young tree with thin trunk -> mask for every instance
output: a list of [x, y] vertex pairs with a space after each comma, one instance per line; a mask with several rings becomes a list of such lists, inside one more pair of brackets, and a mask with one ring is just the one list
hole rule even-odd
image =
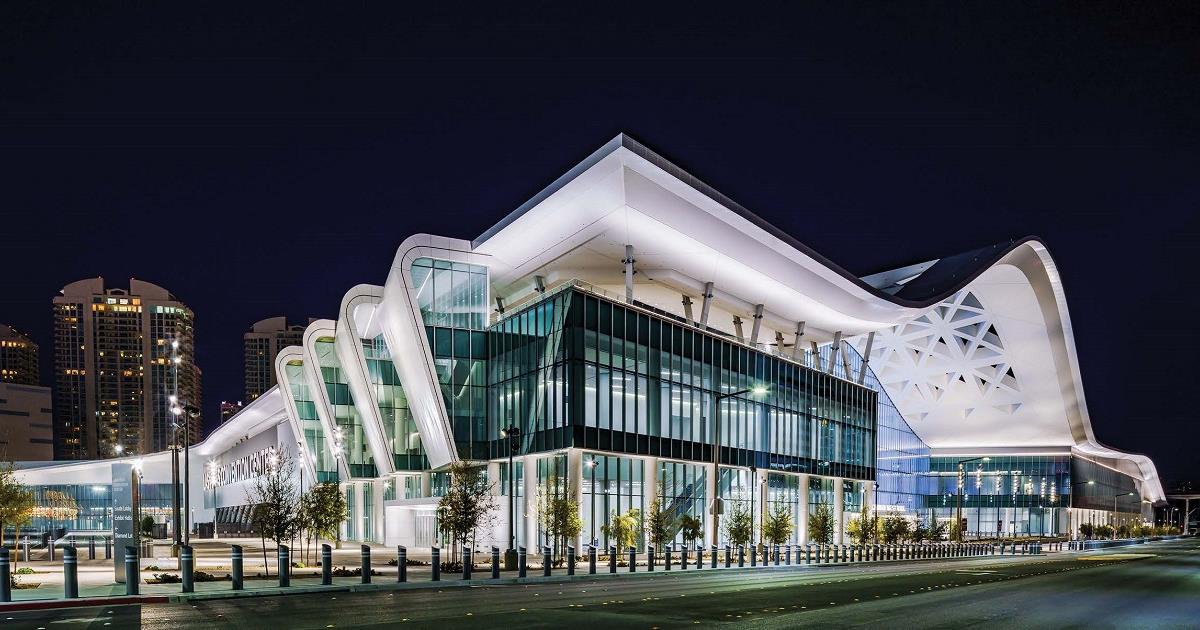
[[449, 488], [438, 502], [439, 528], [452, 538], [451, 561], [456, 562], [459, 555], [459, 547], [468, 541], [474, 547], [476, 530], [480, 527], [490, 525], [496, 507], [491, 485], [486, 476], [486, 471], [483, 467], [473, 466], [461, 461], [450, 465], [451, 484]]
[[726, 538], [732, 545], [744, 545], [749, 544], [752, 535], [753, 519], [749, 511], [741, 501], [730, 502], [730, 510], [724, 524]]
[[[19, 531], [20, 526], [30, 521], [33, 515], [35, 504], [34, 493], [16, 479], [12, 462], [2, 462], [0, 466], [0, 540], [2, 542], [5, 528], [9, 525], [14, 525], [14, 552], [18, 545]], [[17, 554], [13, 553], [14, 569], [15, 571]]]
[[789, 540], [794, 529], [791, 512], [786, 505], [780, 504], [766, 514], [763, 526], [763, 537], [772, 544], [782, 544]]
[[254, 525], [263, 541], [264, 566], [267, 566], [265, 539], [272, 539], [278, 547], [291, 538], [297, 527], [298, 494], [293, 482], [295, 462], [289, 457], [273, 449], [268, 456], [267, 466], [262, 475], [256, 478], [254, 486], [247, 498], [255, 507], [253, 513]]
[[817, 505], [810, 514], [808, 519], [809, 531], [809, 536], [813, 543], [828, 544], [832, 542], [834, 531], [834, 519], [832, 511], [828, 505], [823, 503]]

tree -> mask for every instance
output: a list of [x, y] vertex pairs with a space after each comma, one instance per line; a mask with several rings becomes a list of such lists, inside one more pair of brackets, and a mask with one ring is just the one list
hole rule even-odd
[[685, 515], [680, 520], [680, 530], [685, 542], [689, 547], [694, 545], [695, 541], [699, 539], [702, 535], [703, 524], [699, 517], [689, 515]]
[[624, 513], [612, 515], [609, 522], [602, 526], [602, 532], [617, 548], [619, 552], [635, 545], [637, 538], [637, 534], [640, 528], [641, 512], [635, 508], [631, 508]]
[[725, 522], [726, 537], [732, 545], [745, 545], [749, 543], [752, 535], [753, 520], [749, 510], [739, 501], [730, 503], [731, 507], [728, 517]]
[[1091, 539], [1095, 531], [1094, 526], [1090, 523], [1082, 523], [1078, 528], [1080, 535], [1087, 539]]
[[539, 521], [542, 527], [552, 539], [557, 554], [565, 554], [568, 541], [574, 539], [579, 536], [583, 525], [579, 510], [578, 503], [569, 487], [560, 492], [557, 475], [547, 496], [542, 497], [538, 503], [538, 511]]
[[824, 504], [818, 504], [808, 517], [809, 533], [809, 538], [814, 542], [820, 544], [828, 544], [832, 542], [834, 531], [834, 517], [832, 511], [828, 505]]
[[869, 544], [876, 538], [878, 519], [876, 514], [869, 511], [866, 502], [864, 501], [858, 518], [852, 520], [848, 525], [848, 532], [852, 541], [856, 544]]
[[3, 545], [3, 534], [7, 525], [14, 525], [14, 550], [16, 547], [20, 526], [29, 522], [33, 516], [35, 505], [35, 498], [33, 492], [17, 480], [14, 473], [14, 468], [11, 462], [0, 463], [0, 545]]
[[292, 537], [297, 528], [298, 494], [292, 482], [295, 470], [295, 462], [289, 457], [271, 448], [264, 474], [255, 479], [255, 483], [247, 498], [255, 507], [252, 513], [252, 524], [259, 531], [263, 544], [264, 566], [267, 566], [265, 539], [271, 539], [279, 546]]
[[791, 513], [787, 505], [779, 504], [766, 515], [763, 526], [763, 537], [772, 544], [781, 544], [789, 540], [794, 530], [794, 524]]
[[315, 486], [303, 496], [303, 506], [301, 510], [303, 524], [310, 528], [318, 544], [322, 538], [330, 540], [338, 538], [340, 524], [348, 518], [348, 508], [345, 495], [341, 491], [337, 483], [331, 482], [323, 482]]
[[451, 537], [451, 562], [457, 561], [460, 546], [469, 542], [473, 548], [477, 528], [490, 522], [495, 506], [491, 485], [487, 479], [484, 468], [460, 461], [451, 464], [449, 471], [451, 479], [450, 487], [438, 502], [439, 529]]
[[1101, 525], [1094, 528], [1094, 532], [1095, 536], [1099, 539], [1103, 539], [1112, 538], [1114, 531], [1112, 527], [1108, 525]]
[[675, 531], [673, 516], [669, 510], [663, 507], [662, 502], [659, 498], [654, 498], [650, 504], [645, 521], [645, 530], [650, 543], [661, 549], [667, 542], [673, 542]]
[[899, 515], [892, 515], [884, 519], [883, 528], [883, 542], [886, 544], [892, 544], [907, 539], [911, 533], [911, 524], [907, 519]]
[[948, 527], [946, 522], [940, 522], [935, 520], [928, 529], [927, 538], [930, 542], [939, 542], [947, 536], [947, 529]]
[[154, 527], [155, 523], [153, 517], [149, 515], [145, 515], [140, 519], [139, 529], [142, 536], [146, 538], [151, 538], [153, 535]]

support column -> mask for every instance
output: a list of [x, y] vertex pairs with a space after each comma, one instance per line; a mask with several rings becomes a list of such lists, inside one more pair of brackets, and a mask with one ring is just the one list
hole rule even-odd
[[868, 334], [864, 351], [862, 355], [862, 362], [856, 382], [860, 385], [864, 383], [869, 363], [872, 350], [873, 342], [876, 333], [873, 331]]
[[815, 341], [810, 341], [812, 358], [813, 358], [813, 365], [811, 367], [819, 371], [824, 371], [823, 364], [818, 345]]
[[743, 322], [740, 316], [734, 315], [733, 318], [733, 323], [735, 330], [736, 337], [739, 343], [744, 343], [745, 341], [742, 324]]
[[685, 294], [682, 297], [682, 303], [687, 324], [690, 326], [694, 325], [692, 307], [693, 303], [691, 297]]
[[801, 473], [799, 485], [800, 504], [798, 529], [799, 533], [799, 541], [801, 545], [807, 544], [809, 540], [809, 529], [808, 525], [809, 507], [809, 475]]
[[836, 331], [834, 337], [831, 349], [829, 365], [827, 367], [827, 373], [832, 374], [834, 373], [841, 344], [841, 339], [842, 335], [841, 331]]
[[518, 504], [518, 508], [522, 510], [525, 517], [525, 548], [538, 549], [542, 543], [538, 538], [537, 515], [537, 466], [538, 458], [532, 455], [526, 455], [521, 458], [523, 462], [523, 500]]
[[[583, 502], [583, 495], [582, 491], [583, 483], [583, 451], [574, 448], [567, 451], [568, 471], [568, 486], [576, 505], [582, 510]], [[575, 538], [574, 545], [575, 549], [583, 549], [581, 540], [582, 529], [580, 535]]]
[[706, 329], [713, 293], [713, 282], [706, 282], [705, 284], [702, 299], [703, 297], [701, 316], [699, 326], [702, 330]]
[[626, 299], [632, 301], [633, 299], [633, 276], [635, 272], [634, 267], [635, 260], [633, 256], [633, 246], [628, 244], [625, 247], [625, 257], [622, 261], [624, 266], [625, 282], [625, 289]]
[[705, 494], [706, 498], [706, 516], [704, 520], [705, 538], [712, 545], [721, 545], [718, 522], [724, 515], [718, 516], [714, 514], [718, 498], [717, 481], [719, 468], [709, 463], [706, 467]]
[[802, 340], [806, 324], [806, 321], [799, 321], [795, 331], [795, 342], [794, 342], [792, 355], [793, 359], [798, 360], [802, 358]]
[[843, 479], [839, 477], [834, 479], [834, 544], [844, 544], [843, 535], [844, 526], [843, 522], [844, 518], [844, 494]]
[[750, 342], [752, 344], [757, 344], [762, 322], [764, 308], [764, 304], [757, 304], [754, 309], [752, 331]]

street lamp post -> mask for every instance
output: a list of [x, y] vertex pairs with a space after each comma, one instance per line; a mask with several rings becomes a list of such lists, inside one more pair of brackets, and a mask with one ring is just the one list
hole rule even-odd
[[721, 402], [725, 399], [747, 394], [753, 394], [757, 396], [765, 395], [768, 391], [765, 386], [755, 386], [755, 387], [717, 395], [714, 400], [715, 406], [712, 443], [713, 447], [712, 464], [712, 473], [714, 492], [712, 499], [712, 511], [713, 522], [712, 545], [719, 545], [719, 520], [723, 507], [722, 501], [716, 496], [719, 492], [719, 471]]
[[501, 437], [508, 439], [509, 446], [508, 461], [509, 509], [509, 545], [505, 553], [505, 570], [516, 570], [518, 561], [515, 540], [515, 477], [514, 456], [520, 449], [521, 429], [513, 424], [501, 431]]
[[975, 461], [979, 461], [986, 462], [990, 461], [990, 457], [983, 456], [961, 460], [957, 464], [958, 471], [957, 478], [957, 503], [955, 528], [957, 532], [957, 542], [963, 542], [964, 536], [964, 528], [962, 524], [962, 502], [965, 483], [965, 477], [964, 464]]
[[1113, 495], [1113, 520], [1114, 524], [1112, 536], [1114, 540], [1117, 538], [1117, 529], [1115, 526], [1118, 516], [1117, 499], [1122, 496], [1128, 496], [1137, 494], [1135, 491], [1119, 493]]

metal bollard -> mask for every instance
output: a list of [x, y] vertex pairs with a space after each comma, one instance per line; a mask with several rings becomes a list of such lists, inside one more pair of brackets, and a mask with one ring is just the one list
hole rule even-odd
[[549, 546], [543, 546], [542, 551], [543, 577], [547, 577], [551, 576], [551, 559], [552, 551]]
[[704, 562], [703, 556], [705, 547], [702, 545], [697, 545], [696, 550], [696, 561], [695, 568], [699, 569], [703, 568]]
[[710, 568], [717, 569], [718, 555], [718, 549], [715, 544], [711, 545], [710, 552]]
[[125, 573], [126, 595], [138, 595], [140, 578], [138, 552], [137, 548], [133, 546], [126, 546], [124, 555]]
[[244, 586], [243, 561], [243, 548], [239, 545], [231, 545], [231, 580], [232, 590], [242, 590]]
[[750, 550], [750, 567], [757, 567], [758, 552], [757, 545], [751, 545]]
[[777, 544], [775, 544], [773, 549], [774, 557], [774, 566], [780, 566], [780, 546]]
[[406, 546], [400, 545], [397, 549], [398, 582], [402, 583], [407, 581], [407, 563]]
[[792, 562], [792, 546], [793, 545], [789, 544], [785, 546], [785, 566], [791, 566]]
[[632, 546], [628, 549], [629, 565], [629, 572], [632, 573], [636, 571], [636, 547]]
[[22, 557], [23, 561], [27, 562], [31, 562], [30, 547], [30, 542], [28, 536], [27, 536], [22, 539], [22, 546], [23, 552]]
[[9, 550], [0, 544], [0, 602], [10, 602], [12, 598], [11, 594], [10, 557]]
[[614, 545], [610, 545], [608, 549], [609, 563], [609, 573], [614, 575], [617, 571], [617, 547]]
[[52, 536], [47, 539], [48, 558], [52, 563], [55, 559], [55, 542]]
[[527, 551], [525, 547], [519, 545], [518, 550], [518, 577], [523, 578], [527, 576]]
[[500, 575], [500, 568], [499, 564], [500, 560], [499, 549], [497, 546], [491, 546], [491, 579], [498, 579]]
[[576, 562], [575, 547], [572, 545], [567, 545], [567, 573], [569, 577], [575, 575], [575, 568]]
[[672, 567], [673, 558], [672, 557], [673, 545], [669, 544], [665, 546], [665, 570], [670, 571]]
[[279, 587], [286, 587], [290, 586], [290, 551], [286, 545], [279, 545], [277, 552], [277, 564], [279, 583]]
[[435, 546], [431, 547], [431, 581], [440, 581], [441, 566], [440, 557], [440, 548]]
[[738, 547], [738, 567], [740, 568], [745, 566], [745, 553], [744, 546], [739, 544]]
[[468, 580], [472, 579], [473, 561], [473, 551], [471, 547], [464, 545], [462, 550], [463, 558], [462, 580]]
[[361, 582], [363, 584], [369, 584], [371, 581], [371, 548], [367, 545], [360, 545], [360, 560]]
[[105, 560], [111, 559], [112, 555], [112, 541], [105, 536], [104, 543], [105, 541]]
[[647, 553], [648, 565], [647, 569], [649, 572], [653, 572], [655, 568], [656, 561], [655, 554], [655, 547], [651, 544], [647, 544]]
[[64, 590], [64, 597], [70, 599], [79, 597], [78, 582], [77, 557], [77, 549], [72, 545], [67, 545], [63, 550]]
[[762, 564], [764, 567], [769, 566], [770, 562], [770, 554], [771, 550], [770, 546], [766, 544], [761, 544], [762, 552]]
[[597, 555], [597, 551], [595, 545], [589, 545], [588, 557], [589, 567], [588, 574], [596, 574]]
[[182, 588], [182, 592], [188, 593], [194, 592], [194, 554], [191, 545], [180, 545], [180, 567]]
[[724, 557], [725, 561], [724, 564], [725, 568], [729, 568], [731, 565], [732, 557], [732, 553], [731, 546], [727, 543], [724, 547]]
[[681, 558], [680, 560], [681, 570], [687, 570], [689, 562], [688, 551], [686, 545], [681, 548]]
[[95, 536], [89, 536], [88, 545], [88, 550], [89, 554], [88, 559], [91, 560], [96, 560], [96, 553]]

